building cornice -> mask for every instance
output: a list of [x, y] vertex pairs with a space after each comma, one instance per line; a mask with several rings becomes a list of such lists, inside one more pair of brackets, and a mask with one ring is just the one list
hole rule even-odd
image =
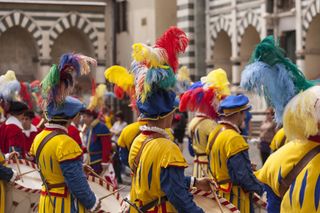
[[36, 4], [55, 5], [62, 5], [79, 6], [107, 6], [107, 4], [106, 2], [90, 1], [67, 1], [41, 0], [0, 0], [0, 3], [17, 4]]

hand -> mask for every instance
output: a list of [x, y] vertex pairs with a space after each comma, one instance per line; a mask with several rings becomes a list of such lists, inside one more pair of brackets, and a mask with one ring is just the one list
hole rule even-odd
[[89, 175], [93, 169], [88, 165], [87, 164], [83, 164], [83, 170], [87, 177]]
[[197, 178], [196, 180], [195, 187], [200, 190], [207, 191], [211, 191], [211, 187], [210, 184], [212, 184], [211, 179], [207, 177], [203, 177], [205, 178]]
[[34, 157], [30, 155], [26, 154], [25, 157], [26, 159], [30, 161], [34, 161]]
[[8, 160], [11, 160], [15, 158], [16, 156], [18, 158], [20, 156], [18, 152], [14, 151], [10, 153], [9, 152]]
[[257, 164], [251, 163], [251, 167], [253, 171], [257, 171]]

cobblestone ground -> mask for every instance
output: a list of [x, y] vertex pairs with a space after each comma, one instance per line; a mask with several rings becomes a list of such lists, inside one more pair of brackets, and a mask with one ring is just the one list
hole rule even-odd
[[[249, 155], [252, 163], [253, 163], [257, 164], [257, 168], [261, 168], [261, 161], [260, 157], [259, 150], [256, 143], [253, 143], [249, 142]], [[185, 169], [185, 174], [188, 175], [192, 175], [193, 163], [193, 159], [190, 155], [188, 151], [187, 143], [187, 139], [185, 138], [183, 146], [183, 153], [189, 165], [189, 167]], [[121, 195], [124, 196], [128, 195], [130, 190], [130, 185], [125, 185], [123, 185], [127, 187], [125, 189], [121, 191]], [[130, 178], [128, 177], [123, 177], [124, 180], [129, 184], [130, 180]], [[263, 213], [267, 211], [261, 211], [257, 210], [254, 212], [259, 213]]]

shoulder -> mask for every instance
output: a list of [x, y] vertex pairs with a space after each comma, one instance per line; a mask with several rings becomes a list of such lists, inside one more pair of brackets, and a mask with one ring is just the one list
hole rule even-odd
[[219, 143], [219, 145], [223, 147], [227, 155], [227, 158], [229, 158], [234, 155], [242, 151], [250, 149], [249, 148], [249, 146], [242, 136], [237, 132], [236, 131], [231, 129], [227, 129], [220, 133], [221, 134], [217, 137], [217, 141], [215, 142]]
[[74, 159], [79, 157], [82, 153], [82, 151], [80, 147], [74, 139], [69, 136], [65, 134], [61, 135], [59, 135], [53, 138], [52, 140], [54, 140], [57, 145], [56, 153], [58, 160], [58, 161], [62, 161]]
[[102, 136], [110, 134], [110, 132], [106, 125], [100, 122], [98, 122], [94, 128], [95, 135], [96, 133], [98, 136]]

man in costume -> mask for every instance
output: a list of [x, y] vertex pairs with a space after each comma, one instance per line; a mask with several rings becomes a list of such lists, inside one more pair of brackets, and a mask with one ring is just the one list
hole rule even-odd
[[193, 175], [196, 177], [201, 177], [208, 176], [208, 159], [206, 153], [207, 142], [210, 134], [213, 129], [217, 125], [215, 120], [218, 118], [217, 110], [219, 101], [225, 97], [225, 96], [230, 95], [229, 84], [225, 71], [221, 69], [217, 69], [212, 71], [206, 76], [201, 78], [201, 81], [194, 83], [182, 96], [181, 94], [180, 109], [182, 111], [188, 110], [191, 111], [197, 111], [196, 115], [190, 122], [188, 126], [188, 134], [192, 141], [192, 147], [195, 154]]
[[209, 161], [209, 169], [212, 176], [217, 182], [219, 186], [219, 194], [234, 204], [240, 211], [244, 213], [254, 212], [252, 197], [253, 193], [256, 193], [260, 195], [263, 193], [263, 185], [254, 177], [248, 152], [249, 147], [244, 138], [240, 134], [240, 129], [245, 117], [245, 111], [250, 109], [249, 101], [247, 97], [243, 95], [232, 96], [232, 95], [227, 97], [220, 103], [219, 110], [220, 118], [219, 125], [214, 129], [210, 135], [207, 146], [207, 153]]
[[34, 139], [39, 132], [37, 128], [32, 124], [32, 120], [35, 116], [35, 113], [31, 110], [27, 110], [24, 114], [24, 116], [22, 122], [24, 138], [24, 150], [23, 152], [24, 156], [22, 157], [27, 158], [28, 158], [28, 154], [29, 152]]
[[184, 169], [187, 165], [186, 161], [178, 147], [170, 138], [165, 129], [171, 127], [174, 112], [177, 105], [176, 100], [176, 95], [173, 91], [176, 81], [174, 73], [178, 66], [177, 54], [184, 51], [187, 46], [188, 40], [184, 32], [175, 27], [171, 27], [157, 42], [154, 48], [143, 44], [133, 44], [133, 56], [134, 60], [131, 72], [129, 72], [124, 68], [116, 67], [125, 79], [129, 79], [132, 84], [135, 80], [137, 104], [142, 119], [147, 120], [147, 125], [142, 126], [140, 129], [142, 133], [136, 138], [131, 146], [129, 156], [129, 164], [133, 174], [132, 189], [130, 195], [131, 204], [136, 208], [131, 208], [130, 212], [142, 211], [155, 212], [204, 212], [192, 202], [192, 197], [188, 191], [189, 186], [195, 186], [201, 189], [210, 190], [208, 179], [197, 179], [184, 176]]
[[94, 169], [96, 173], [100, 174], [104, 172], [107, 168], [110, 162], [111, 150], [112, 150], [111, 145], [111, 135], [109, 130], [104, 123], [101, 122], [98, 118], [98, 113], [93, 110], [88, 110], [88, 109], [83, 112], [83, 120], [87, 127], [86, 136], [86, 142], [85, 142], [88, 155], [87, 161], [86, 163]]
[[61, 57], [59, 65], [53, 65], [48, 74], [42, 82], [42, 86], [45, 104], [45, 112], [48, 122], [45, 126], [45, 129], [37, 135], [31, 148], [30, 153], [35, 159], [40, 169], [40, 174], [43, 181], [43, 185], [39, 203], [39, 212], [85, 212], [86, 209], [92, 211], [100, 210], [100, 202], [88, 185], [86, 177], [83, 171], [82, 160], [82, 151], [78, 144], [68, 135], [67, 126], [71, 124], [72, 119], [85, 109], [83, 104], [78, 100], [67, 95], [69, 94], [74, 82], [73, 75], [86, 74], [90, 72], [89, 64], [97, 64], [94, 59], [78, 54], [65, 54]]
[[[241, 84], [245, 89], [252, 91], [256, 91], [264, 95], [268, 103], [272, 105], [276, 112], [276, 120], [279, 125], [283, 124], [284, 132], [288, 142], [270, 156], [262, 168], [256, 172], [257, 178], [265, 184], [265, 188], [267, 192], [268, 208], [268, 212], [318, 212], [319, 197], [320, 189], [319, 172], [317, 165], [320, 159], [318, 153], [320, 152], [319, 143], [319, 100], [320, 88], [307, 80], [297, 66], [290, 61], [290, 59], [286, 58], [284, 52], [274, 40], [270, 35], [258, 44], [252, 55], [253, 60], [251, 64], [247, 65], [242, 75]], [[264, 94], [261, 92], [263, 87]]]
[[[28, 109], [28, 106], [22, 102], [16, 101], [11, 101], [8, 113], [10, 114], [5, 123], [4, 136], [4, 144], [7, 144], [9, 148], [9, 152], [13, 151], [17, 151], [20, 155], [22, 157], [26, 154], [25, 151], [24, 147], [25, 141], [25, 137], [23, 133], [23, 127], [21, 122], [23, 119], [25, 111], [29, 110]], [[7, 153], [6, 149], [4, 152]]]

